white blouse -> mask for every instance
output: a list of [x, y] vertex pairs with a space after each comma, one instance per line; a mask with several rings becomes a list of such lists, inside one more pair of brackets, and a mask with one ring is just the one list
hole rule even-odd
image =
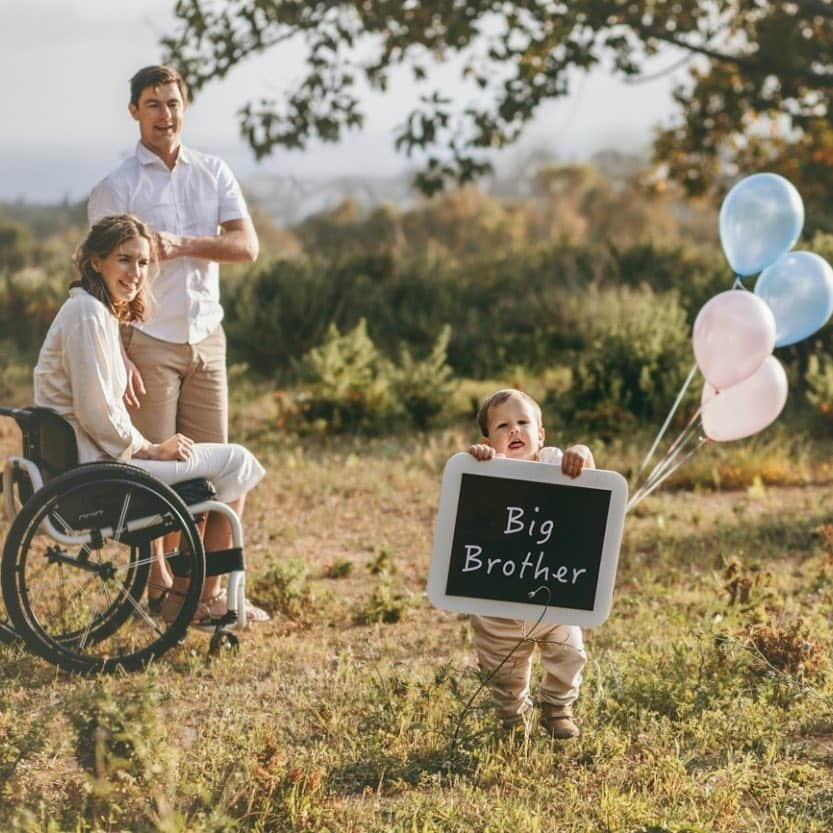
[[127, 461], [149, 443], [132, 424], [122, 398], [126, 387], [127, 377], [121, 350], [118, 321], [105, 305], [80, 287], [70, 289], [69, 299], [62, 305], [50, 327], [41, 349], [34, 373], [34, 399], [36, 405], [50, 407], [70, 422], [75, 431], [80, 463], [107, 459]]

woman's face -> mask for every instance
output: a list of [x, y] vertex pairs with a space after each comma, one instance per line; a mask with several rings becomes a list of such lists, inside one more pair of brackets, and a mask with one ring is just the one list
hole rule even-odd
[[92, 264], [102, 277], [111, 301], [115, 307], [126, 305], [134, 299], [146, 280], [150, 262], [150, 245], [145, 237], [135, 237], [122, 242], [104, 258], [93, 258]]

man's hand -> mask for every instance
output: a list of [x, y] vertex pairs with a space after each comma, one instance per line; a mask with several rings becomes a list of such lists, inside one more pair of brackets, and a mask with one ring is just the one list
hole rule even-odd
[[163, 231], [159, 231], [154, 234], [157, 252], [159, 260], [162, 261], [173, 259], [182, 255], [183, 243], [183, 238], [179, 236]]
[[175, 235], [164, 231], [155, 232], [154, 237], [159, 260], [164, 261], [180, 257], [191, 257], [223, 263], [250, 263], [256, 260], [259, 250], [258, 239], [253, 225], [249, 217], [223, 222], [219, 234], [195, 237]]
[[562, 457], [562, 472], [566, 475], [573, 478], [577, 477], [584, 468], [595, 468], [595, 464], [592, 453], [588, 447], [584, 445], [574, 445], [566, 449]]
[[127, 385], [123, 397], [124, 402], [127, 407], [138, 409], [141, 407], [138, 395], [146, 395], [146, 389], [141, 375], [135, 364], [125, 355], [123, 355], [127, 376]]

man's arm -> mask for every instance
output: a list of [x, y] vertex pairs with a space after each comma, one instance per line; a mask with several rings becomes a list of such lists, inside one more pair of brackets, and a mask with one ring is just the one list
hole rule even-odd
[[167, 232], [156, 232], [156, 239], [160, 260], [168, 260], [179, 257], [194, 257], [223, 263], [254, 262], [259, 254], [259, 244], [254, 226], [250, 218], [242, 218], [223, 222], [219, 235], [198, 237], [189, 237], [171, 234]]

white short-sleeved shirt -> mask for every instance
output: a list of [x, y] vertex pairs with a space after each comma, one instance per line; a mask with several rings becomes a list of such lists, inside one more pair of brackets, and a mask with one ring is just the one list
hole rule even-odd
[[[185, 236], [214, 236], [223, 222], [249, 217], [249, 213], [240, 187], [228, 166], [221, 159], [180, 146], [176, 164], [170, 171], [163, 160], [139, 142], [134, 155], [128, 158], [93, 189], [88, 204], [88, 217], [91, 225], [107, 215], [132, 213], [155, 230]], [[159, 273], [151, 282], [152, 300], [147, 321], [134, 325], [152, 337], [175, 343], [197, 343], [214, 331], [222, 320], [223, 312], [220, 302], [218, 262], [200, 258], [180, 257], [161, 263]]]

